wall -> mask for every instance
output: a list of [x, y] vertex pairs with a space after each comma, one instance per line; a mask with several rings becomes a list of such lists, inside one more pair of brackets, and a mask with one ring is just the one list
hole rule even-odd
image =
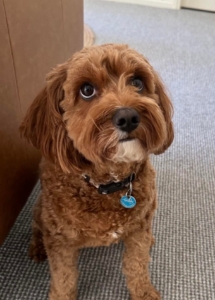
[[124, 3], [137, 4], [151, 6], [164, 8], [175, 9], [179, 9], [180, 7], [180, 1], [182, 0], [102, 0], [105, 1], [122, 2]]

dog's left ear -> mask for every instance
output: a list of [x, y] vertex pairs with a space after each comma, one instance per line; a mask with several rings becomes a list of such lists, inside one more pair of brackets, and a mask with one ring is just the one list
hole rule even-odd
[[160, 154], [164, 152], [171, 144], [174, 138], [174, 130], [172, 121], [173, 113], [173, 107], [171, 102], [168, 96], [163, 83], [159, 76], [156, 72], [154, 72], [155, 80], [155, 91], [159, 98], [158, 100], [166, 122], [167, 137], [164, 143], [154, 154]]

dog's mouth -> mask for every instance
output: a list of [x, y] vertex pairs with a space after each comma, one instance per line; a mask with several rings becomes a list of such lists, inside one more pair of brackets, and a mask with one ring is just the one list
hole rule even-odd
[[131, 141], [135, 140], [135, 138], [131, 137], [125, 137], [127, 138], [120, 139], [119, 142], [120, 143]]

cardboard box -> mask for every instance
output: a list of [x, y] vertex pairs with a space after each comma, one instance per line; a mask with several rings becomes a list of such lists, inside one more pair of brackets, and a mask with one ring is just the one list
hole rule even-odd
[[11, 0], [4, 0], [0, 2], [0, 99], [1, 103], [0, 116], [0, 244], [2, 243], [20, 211], [27, 199], [38, 177], [38, 165], [40, 158], [39, 152], [21, 139], [18, 129], [25, 114], [27, 109], [37, 94], [43, 88], [45, 81], [45, 76], [56, 64], [64, 62], [67, 59], [76, 51], [82, 48], [83, 44], [83, 1], [79, 0], [57, 0], [47, 1], [41, 0], [33, 1], [21, 0], [17, 1]]

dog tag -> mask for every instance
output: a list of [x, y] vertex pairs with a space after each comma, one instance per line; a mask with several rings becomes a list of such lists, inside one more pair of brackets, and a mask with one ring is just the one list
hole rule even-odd
[[136, 200], [133, 196], [129, 196], [125, 195], [126, 196], [123, 196], [120, 200], [121, 205], [126, 208], [133, 208], [136, 204]]

